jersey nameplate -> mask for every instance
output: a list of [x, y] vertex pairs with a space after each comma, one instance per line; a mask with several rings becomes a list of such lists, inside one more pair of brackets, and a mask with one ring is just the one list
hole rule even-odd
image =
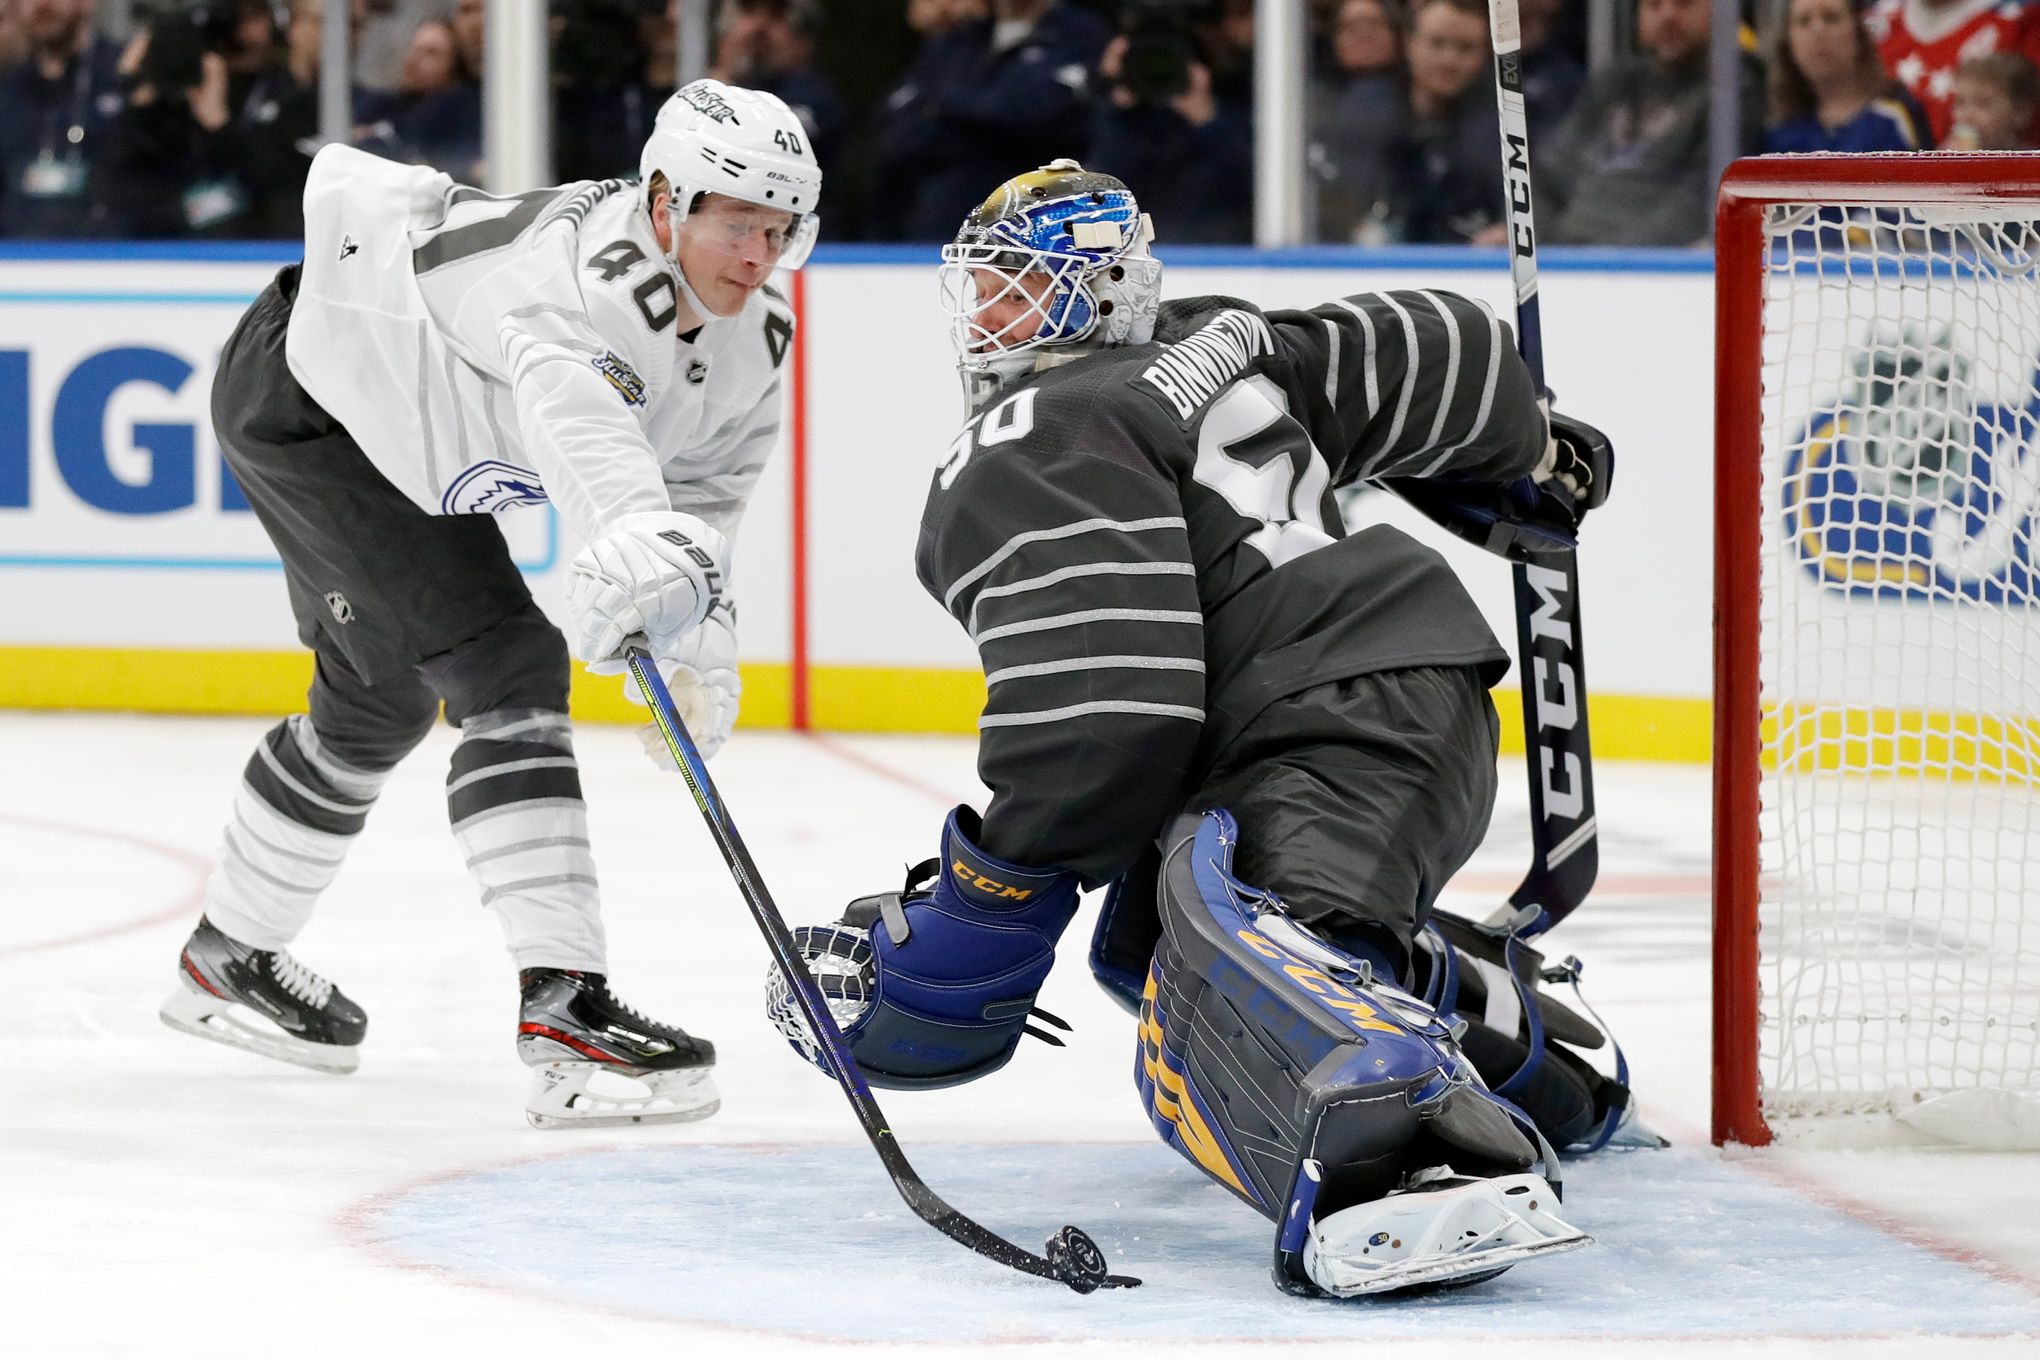
[[1138, 378], [1162, 397], [1181, 419], [1187, 420], [1227, 384], [1239, 377], [1255, 357], [1274, 353], [1272, 334], [1264, 317], [1236, 309], [1222, 311], [1189, 336], [1163, 350]]

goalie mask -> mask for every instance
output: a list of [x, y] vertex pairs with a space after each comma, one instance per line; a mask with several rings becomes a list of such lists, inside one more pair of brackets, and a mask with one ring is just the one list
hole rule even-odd
[[1122, 181], [1064, 158], [1005, 182], [968, 216], [954, 241], [943, 248], [940, 281], [967, 397], [973, 407], [1016, 377], [1093, 349], [1145, 343], [1153, 336], [1162, 266], [1149, 251], [1153, 225]]
[[[817, 206], [823, 177], [798, 116], [777, 96], [703, 78], [680, 88], [660, 109], [640, 159], [640, 178], [649, 187], [661, 175], [671, 191], [672, 258], [685, 301], [700, 318], [735, 314], [748, 292], [731, 305], [730, 290], [719, 286], [723, 262], [743, 262], [739, 275], [760, 265], [795, 270], [806, 261], [818, 232]], [[682, 262], [683, 245], [692, 265]]]

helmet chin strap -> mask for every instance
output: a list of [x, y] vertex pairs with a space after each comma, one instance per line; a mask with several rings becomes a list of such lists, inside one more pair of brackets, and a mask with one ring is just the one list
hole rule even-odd
[[671, 256], [677, 280], [678, 288], [683, 300], [698, 319], [705, 321], [709, 319], [723, 319], [727, 314], [717, 312], [706, 304], [695, 291], [687, 277], [684, 265], [679, 261], [676, 250]]
[[687, 214], [674, 211], [678, 198], [669, 195], [665, 207], [668, 236], [667, 258], [672, 265], [681, 299], [698, 320], [723, 319], [735, 313], [722, 313], [708, 306], [694, 289], [679, 256], [679, 236]]

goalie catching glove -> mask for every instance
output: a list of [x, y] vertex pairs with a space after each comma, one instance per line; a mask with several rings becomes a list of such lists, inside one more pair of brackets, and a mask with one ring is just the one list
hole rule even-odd
[[[961, 1084], [995, 1071], [1009, 1060], [1025, 1032], [1059, 1045], [1061, 1041], [1027, 1023], [1032, 1015], [1065, 1030], [1064, 1023], [1032, 1007], [1053, 962], [1055, 946], [1078, 906], [1079, 884], [1076, 874], [1011, 866], [978, 850], [979, 818], [969, 807], [958, 807], [945, 823], [942, 858], [913, 870], [906, 890], [858, 899], [833, 926], [797, 928], [792, 934], [841, 1029], [851, 1055], [871, 1086], [894, 1088], [935, 1088]], [[827, 1072], [828, 1066], [777, 968], [768, 977], [767, 1012], [798, 1053]]]
[[724, 536], [694, 515], [671, 512], [641, 512], [621, 518], [610, 531], [594, 539], [575, 556], [569, 568], [566, 595], [574, 654], [602, 674], [623, 671], [622, 652], [627, 640], [640, 634], [648, 639], [654, 655], [674, 656], [682, 639], [701, 624], [722, 594], [728, 548]]
[[[698, 628], [687, 634], [670, 655], [656, 655], [656, 664], [677, 709], [704, 760], [712, 757], [728, 739], [739, 712], [741, 681], [738, 673], [733, 601], [723, 595]], [[651, 760], [663, 770], [677, 773], [678, 767], [656, 721], [639, 728], [640, 740]], [[625, 697], [641, 706], [648, 703], [633, 676], [625, 676]], [[610, 668], [606, 662], [590, 668], [599, 672]]]

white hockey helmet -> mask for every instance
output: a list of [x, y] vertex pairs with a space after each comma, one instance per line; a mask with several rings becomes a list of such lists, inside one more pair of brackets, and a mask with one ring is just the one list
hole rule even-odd
[[716, 194], [791, 214], [792, 222], [775, 264], [782, 269], [798, 269], [807, 259], [818, 232], [817, 210], [823, 177], [802, 122], [782, 100], [768, 93], [701, 78], [681, 88], [661, 106], [640, 157], [640, 180], [649, 187], [655, 173], [662, 175], [672, 190], [671, 218], [676, 230], [706, 194]]

